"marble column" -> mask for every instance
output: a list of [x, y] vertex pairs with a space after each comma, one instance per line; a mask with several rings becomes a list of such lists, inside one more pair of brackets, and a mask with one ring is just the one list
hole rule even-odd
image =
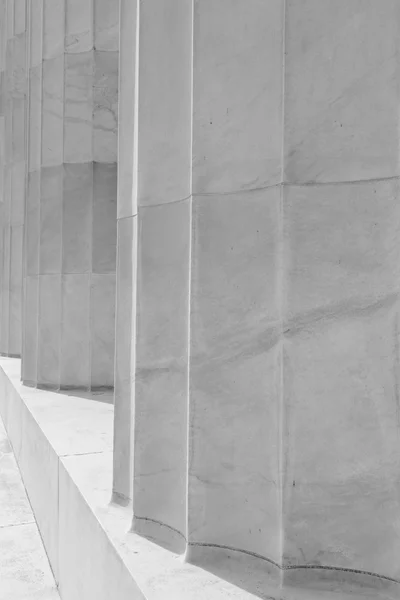
[[38, 0], [30, 18], [30, 51], [29, 74], [30, 84], [28, 182], [25, 255], [25, 330], [23, 352], [22, 379], [27, 384], [56, 389], [63, 388], [97, 389], [113, 387], [116, 238], [117, 152], [118, 10], [118, 0]]
[[3, 339], [3, 303], [5, 299], [5, 286], [3, 264], [3, 256], [5, 220], [5, 133], [6, 117], [7, 113], [6, 108], [7, 89], [6, 82], [6, 53], [8, 33], [7, 12], [7, 0], [1, 0], [0, 5], [0, 220], [0, 309], [0, 338]]
[[186, 537], [187, 467], [188, 361], [191, 213], [191, 172], [192, 20], [192, 2], [177, 0], [173, 3], [140, 2], [137, 29], [137, 71], [136, 114], [137, 124], [134, 153], [134, 184], [138, 209], [137, 284], [137, 324], [136, 339], [133, 502], [135, 531], [152, 535], [153, 529], [162, 529], [180, 548]]
[[115, 362], [114, 423], [114, 442], [113, 497], [116, 502], [128, 503], [132, 498], [134, 387], [131, 374], [135, 367], [136, 294], [137, 230], [137, 203], [133, 169], [135, 138], [135, 92], [137, 88], [135, 72], [136, 64], [136, 29], [138, 5], [137, 0], [120, 0], [120, 44], [118, 130], [118, 188], [117, 211], [117, 253]]
[[[132, 219], [137, 201], [137, 241], [130, 228], [123, 240], [132, 240], [132, 254], [121, 250], [130, 281], [121, 285], [119, 303], [131, 303], [125, 314], [136, 315], [136, 332], [130, 319], [129, 342], [136, 336], [129, 392], [117, 399], [133, 426], [123, 439], [130, 444], [119, 469], [133, 469], [133, 489], [118, 487], [133, 498], [133, 530], [185, 553], [186, 559], [217, 571], [238, 555], [248, 560], [243, 581], [257, 562], [277, 573], [282, 581], [381, 577], [399, 581], [400, 515], [398, 476], [400, 457], [398, 393], [399, 377], [399, 284], [400, 254], [399, 147], [400, 9], [397, 0], [254, 0], [244, 3], [233, 0], [181, 0], [167, 7], [161, 0], [140, 1], [129, 19], [137, 50], [121, 45], [121, 63], [130, 60], [131, 82], [126, 98], [135, 97], [135, 117], [129, 144], [120, 148], [120, 159], [134, 166], [124, 184], [127, 215]], [[116, 447], [122, 442], [116, 425]]]
[[284, 164], [284, 187], [282, 200], [283, 310], [283, 443], [282, 522], [283, 536], [282, 559], [286, 566], [314, 565], [370, 572], [399, 580], [400, 528], [399, 473], [400, 463], [399, 377], [399, 350], [400, 216], [399, 193], [400, 5], [395, 0], [373, 1], [291, 0], [286, 5]]
[[281, 296], [279, 291], [282, 177], [283, 80], [282, 61], [284, 15], [282, 2], [254, 0], [248, 3], [196, 1], [194, 16], [192, 193], [193, 197], [191, 267], [190, 365], [187, 559], [196, 561], [206, 559], [212, 547], [222, 555], [236, 550], [281, 564], [282, 509], [281, 505], [282, 401], [282, 381]]
[[27, 91], [26, 50], [26, 0], [6, 0], [2, 6], [2, 71], [1, 92], [2, 99], [1, 114], [1, 154], [0, 161], [2, 196], [2, 256], [1, 303], [2, 315], [1, 320], [0, 353], [9, 356], [21, 356], [22, 332], [21, 324], [22, 312], [22, 290], [23, 285], [22, 267], [24, 210], [26, 171], [26, 125]]

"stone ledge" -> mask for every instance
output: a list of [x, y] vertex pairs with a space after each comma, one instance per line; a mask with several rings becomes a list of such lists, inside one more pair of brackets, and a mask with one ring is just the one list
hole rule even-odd
[[312, 589], [318, 582], [305, 582], [305, 589], [287, 588], [283, 593], [269, 578], [266, 567], [255, 566], [251, 571], [251, 578], [256, 580], [256, 595], [245, 590], [245, 585], [236, 577], [238, 585], [233, 584], [232, 572], [243, 567], [240, 556], [229, 556], [226, 578], [213, 574], [213, 563], [206, 569], [184, 562], [184, 558], [130, 531], [132, 523], [132, 509], [130, 505], [124, 507], [111, 502], [113, 406], [108, 403], [108, 398], [99, 398], [98, 394], [58, 393], [28, 388], [20, 384], [20, 359], [1, 358], [0, 363], [0, 412], [5, 424], [60, 592], [62, 600], [202, 600], [255, 600], [259, 598], [274, 600], [325, 600], [337, 598], [341, 589], [340, 600], [397, 598], [396, 590], [363, 589], [358, 595], [338, 580], [330, 590]]

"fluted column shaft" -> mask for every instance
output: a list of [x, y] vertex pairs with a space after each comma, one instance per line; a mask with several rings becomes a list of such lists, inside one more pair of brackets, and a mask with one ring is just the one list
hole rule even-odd
[[26, 120], [27, 96], [26, 43], [27, 39], [26, 26], [26, 0], [5, 0], [2, 5], [2, 19], [1, 42], [2, 46], [1, 87], [1, 129], [0, 133], [1, 139], [0, 163], [2, 198], [2, 235], [1, 320], [0, 353], [8, 356], [21, 356], [22, 334], [21, 322], [22, 314], [22, 265], [26, 170]]
[[[134, 379], [135, 383], [133, 499], [135, 531], [152, 535], [154, 527], [159, 531], [159, 522], [165, 526], [166, 533], [181, 548], [186, 536], [187, 514], [186, 506], [187, 490], [188, 353], [191, 193], [191, 153], [192, 87], [191, 82], [192, 58], [192, 3], [178, 0], [173, 5], [156, 2], [140, 2], [137, 28], [136, 123], [134, 157], [134, 186], [138, 209], [136, 358]], [[157, 498], [160, 494], [164, 497], [161, 503]]]
[[114, 415], [113, 494], [116, 501], [126, 503], [132, 499], [133, 440], [134, 392], [133, 375], [135, 367], [136, 293], [137, 231], [137, 207], [133, 168], [135, 137], [135, 102], [136, 80], [135, 72], [136, 64], [136, 22], [138, 6], [137, 0], [120, 0], [120, 54], [119, 73], [118, 190], [117, 213], [117, 269], [116, 292], [116, 333]]
[[29, 170], [26, 235], [25, 326], [22, 377], [25, 383], [54, 388], [99, 388], [113, 386], [116, 220], [117, 165], [118, 5], [117, 1], [101, 0], [78, 2], [71, 0], [39, 0], [30, 18], [30, 63]]
[[[219, 561], [235, 551], [273, 564], [287, 577], [321, 567], [335, 577], [335, 571], [373, 573], [400, 580], [397, 558], [400, 546], [397, 474], [400, 466], [398, 406], [398, 344], [400, 239], [399, 178], [399, 143], [400, 11], [397, 1], [335, 0], [252, 0], [243, 4], [232, 0], [183, 0], [167, 6], [160, 0], [138, 1], [138, 11], [130, 16], [132, 36], [136, 36], [135, 116], [131, 145], [120, 150], [128, 161], [133, 154], [132, 184], [133, 199], [126, 214], [133, 217], [137, 203], [138, 236], [127, 233], [137, 265], [136, 290], [131, 263], [129, 284], [121, 286], [119, 306], [131, 315], [136, 314], [136, 337], [131, 392], [116, 399], [121, 413], [129, 414], [133, 429], [122, 438], [132, 446], [118, 466], [120, 475], [133, 467], [133, 491], [125, 484], [123, 495], [132, 495], [135, 531], [174, 544], [189, 560], [206, 562], [212, 551]], [[116, 446], [122, 443], [116, 426]]]
[[0, 274], [1, 278], [0, 287], [0, 333], [2, 340], [4, 335], [3, 320], [4, 313], [3, 304], [7, 295], [5, 290], [4, 267], [4, 249], [5, 211], [6, 204], [5, 199], [5, 151], [6, 147], [5, 138], [7, 110], [6, 59], [7, 40], [8, 36], [7, 9], [7, 0], [2, 0], [0, 4], [0, 203], [0, 250], [1, 254], [0, 261]]

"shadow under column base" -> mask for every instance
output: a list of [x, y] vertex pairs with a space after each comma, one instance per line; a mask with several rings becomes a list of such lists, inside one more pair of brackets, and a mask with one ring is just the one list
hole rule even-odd
[[344, 594], [354, 595], [356, 598], [360, 595], [372, 592], [378, 594], [375, 598], [386, 598], [395, 599], [400, 598], [400, 581], [390, 577], [382, 576], [376, 573], [330, 566], [314, 566], [300, 565], [295, 567], [284, 567], [283, 572], [283, 584], [285, 588], [301, 588], [333, 592]]
[[[27, 380], [22, 380], [22, 385], [29, 387], [46, 390], [69, 391], [77, 391], [97, 393], [111, 393], [115, 390], [113, 386], [92, 386], [90, 387], [86, 386], [60, 385], [48, 383], [39, 383]], [[6, 355], [9, 357], [19, 358], [21, 357], [14, 357], [10, 355]], [[0, 353], [0, 356], [7, 356], [5, 355]]]
[[202, 568], [209, 572], [262, 599], [278, 598], [283, 582], [283, 572], [280, 566], [274, 561], [256, 554], [226, 546], [220, 546], [212, 544], [192, 542], [188, 546], [184, 561]]
[[397, 600], [400, 596], [400, 581], [374, 573], [358, 570], [327, 566], [317, 566], [299, 565], [294, 567], [281, 565], [267, 558], [238, 549], [203, 543], [192, 543], [188, 545], [184, 561], [197, 566], [209, 572], [262, 599], [277, 598], [287, 600], [302, 600], [307, 597], [314, 598], [316, 593], [320, 594], [321, 599], [330, 598], [334, 595], [341, 599]]
[[137, 534], [159, 545], [160, 546], [177, 554], [184, 554], [186, 550], [186, 538], [181, 532], [159, 521], [150, 518], [133, 516], [132, 532]]
[[44, 383], [39, 383], [27, 380], [22, 380], [22, 384], [27, 387], [40, 390], [56, 392], [68, 396], [68, 392], [76, 396], [109, 404], [113, 404], [113, 398], [114, 388], [110, 386], [95, 386], [91, 387], [75, 386], [61, 386], [56, 384]]

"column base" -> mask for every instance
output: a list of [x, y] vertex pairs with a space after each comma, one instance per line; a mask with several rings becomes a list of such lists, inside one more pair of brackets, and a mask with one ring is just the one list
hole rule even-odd
[[[22, 380], [22, 384], [27, 387], [34, 388], [40, 390], [45, 390], [58, 392], [69, 391], [74, 392], [72, 391], [80, 392], [96, 394], [113, 394], [114, 390], [113, 386], [95, 386], [90, 388], [81, 386], [67, 386], [52, 384], [46, 384], [38, 383], [27, 380]], [[14, 358], [20, 358], [18, 357], [11, 357]]]
[[123, 507], [112, 494], [112, 435], [113, 407], [103, 402], [95, 402], [93, 395], [70, 394], [67, 402], [63, 395], [49, 391], [26, 389], [20, 382], [20, 360], [5, 358], [0, 360], [0, 413], [4, 421], [60, 592], [62, 600], [75, 600], [79, 596], [89, 600], [108, 600], [115, 597], [119, 600], [157, 600], [171, 598], [175, 600], [194, 600], [200, 598], [211, 600], [256, 600], [260, 598], [277, 600], [284, 596], [286, 600], [337, 600], [339, 590], [341, 600], [397, 600], [400, 595], [400, 583], [373, 574], [324, 568], [282, 568], [265, 560], [230, 549], [190, 545], [186, 556], [180, 556], [131, 531], [132, 521], [132, 507], [129, 501]]

